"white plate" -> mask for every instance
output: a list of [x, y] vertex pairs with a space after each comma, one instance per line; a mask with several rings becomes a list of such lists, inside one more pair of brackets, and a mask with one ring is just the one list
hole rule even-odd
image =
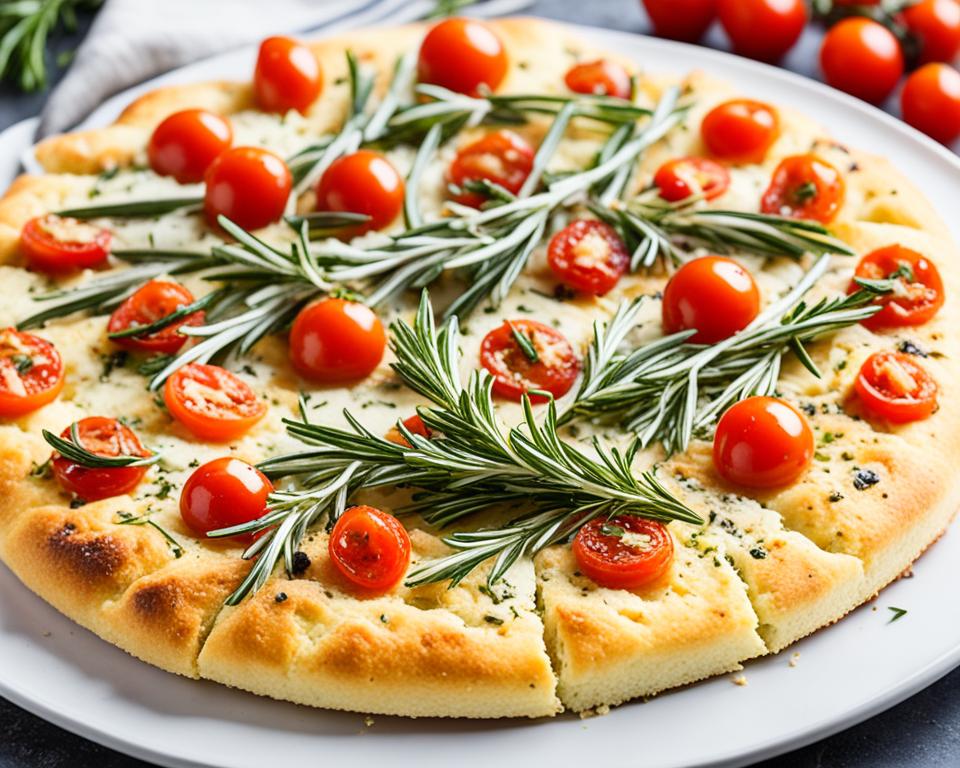
[[[384, 760], [395, 766], [470, 768], [514, 764], [534, 757], [543, 765], [667, 766], [740, 765], [797, 747], [860, 721], [922, 689], [960, 663], [960, 613], [944, 604], [943, 585], [957, 582], [960, 537], [955, 527], [915, 566], [916, 578], [896, 582], [877, 601], [781, 654], [746, 665], [746, 687], [726, 676], [615, 709], [608, 716], [582, 721], [570, 715], [547, 721], [458, 722], [377, 717], [369, 727], [360, 715], [317, 711], [246, 695], [210, 683], [187, 681], [146, 666], [72, 624], [23, 588], [9, 572], [0, 567], [0, 693], [33, 712], [75, 732], [125, 752], [169, 766], [261, 767], [279, 761], [294, 765], [371, 765]], [[889, 156], [924, 188], [959, 237], [960, 223], [955, 210], [960, 161], [944, 149], [881, 112], [823, 86], [785, 72], [706, 49], [615, 32], [589, 30], [600, 45], [633, 57], [647, 69], [681, 71], [699, 67], [731, 80], [752, 96], [795, 107], [827, 123], [838, 138], [860, 148]], [[254, 52], [247, 50], [199, 63], [159, 79], [164, 82], [190, 81], [223, 76], [242, 78], [249, 72]], [[130, 97], [123, 96], [104, 104], [85, 125], [106, 124]], [[889, 606], [905, 607], [910, 613], [891, 625]], [[799, 652], [795, 668], [788, 663]]]

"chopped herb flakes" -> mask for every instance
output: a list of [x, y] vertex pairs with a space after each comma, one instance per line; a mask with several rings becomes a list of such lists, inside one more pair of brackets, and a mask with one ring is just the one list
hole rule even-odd
[[908, 610], [897, 607], [890, 606], [887, 610], [891, 611], [892, 615], [888, 622], [888, 623], [892, 623], [898, 620], [907, 614]]

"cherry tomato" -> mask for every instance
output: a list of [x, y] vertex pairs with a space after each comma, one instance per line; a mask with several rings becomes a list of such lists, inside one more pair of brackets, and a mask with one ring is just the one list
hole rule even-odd
[[411, 546], [409, 536], [401, 523], [393, 516], [373, 507], [363, 505], [349, 508], [339, 518], [331, 531], [328, 548], [331, 561], [342, 575], [355, 586], [374, 592], [384, 592], [396, 585], [406, 573], [410, 560]]
[[324, 173], [317, 186], [317, 209], [325, 211], [350, 212], [365, 214], [370, 217], [369, 222], [350, 228], [349, 236], [355, 236], [371, 230], [381, 229], [393, 222], [402, 210], [404, 197], [404, 181], [390, 161], [380, 153], [369, 150], [361, 150], [335, 160]]
[[254, 147], [237, 147], [227, 150], [218, 156], [208, 168], [205, 177], [206, 189], [204, 206], [207, 218], [211, 225], [216, 225], [218, 216], [223, 215], [239, 226], [248, 230], [259, 229], [279, 220], [283, 214], [292, 188], [292, 177], [283, 160], [270, 151]]
[[652, 182], [659, 188], [661, 197], [670, 202], [676, 202], [694, 195], [702, 195], [705, 200], [712, 200], [720, 196], [728, 189], [730, 182], [730, 175], [723, 166], [707, 158], [693, 157], [680, 157], [667, 162], [658, 169]]
[[181, 423], [192, 433], [202, 439], [219, 442], [230, 441], [243, 435], [259, 421], [266, 412], [267, 407], [244, 381], [220, 366], [192, 363], [175, 371], [166, 381], [164, 392], [164, 401], [172, 417]]
[[779, 134], [779, 114], [770, 106], [763, 103], [744, 99], [737, 99], [722, 103], [709, 112], [701, 123], [701, 137], [712, 155], [727, 161], [737, 163], [761, 163]]
[[603, 588], [631, 590], [642, 588], [660, 579], [670, 568], [674, 555], [673, 539], [666, 527], [660, 522], [631, 515], [620, 515], [608, 519], [594, 518], [582, 526], [572, 542], [572, 548], [579, 570]]
[[54, 214], [49, 214], [28, 220], [21, 231], [20, 248], [28, 266], [33, 270], [55, 274], [80, 269], [92, 268], [102, 265], [108, 258], [112, 237], [111, 232], [79, 220]]
[[[533, 390], [543, 390], [551, 393], [554, 398], [560, 398], [570, 390], [579, 373], [580, 363], [567, 339], [555, 329], [533, 320], [521, 319], [506, 322], [488, 333], [482, 341], [480, 349], [480, 362], [493, 377], [493, 393], [505, 398], [520, 401], [523, 394]], [[529, 341], [536, 353], [536, 360], [531, 360], [516, 338], [516, 334], [521, 334]], [[531, 403], [545, 402], [549, 399], [542, 395], [530, 395]]]
[[883, 351], [871, 355], [862, 366], [855, 383], [855, 391], [862, 404], [872, 415], [894, 423], [903, 423], [927, 419], [936, 409], [938, 388], [935, 382], [922, 366], [909, 355], [896, 352]]
[[779, 398], [760, 396], [754, 396], [734, 404], [723, 414], [716, 428], [713, 447], [713, 463], [718, 473], [731, 483], [756, 488], [771, 488], [787, 485], [798, 479], [808, 468], [814, 452], [814, 438], [806, 419], [793, 405]]
[[716, 9], [716, 0], [642, 0], [657, 36], [690, 42], [695, 42], [700, 39], [714, 20]]
[[427, 33], [420, 47], [418, 62], [419, 82], [437, 85], [456, 92], [476, 96], [485, 90], [495, 91], [506, 75], [508, 68], [508, 56], [499, 37], [488, 25], [476, 20], [460, 18], [449, 18], [438, 23]]
[[[93, 501], [129, 493], [138, 485], [148, 470], [148, 466], [106, 467], [95, 468], [85, 467], [54, 452], [52, 463], [53, 474], [63, 489], [86, 501]], [[81, 419], [77, 424], [79, 444], [88, 451], [102, 457], [114, 457], [122, 456], [145, 457], [150, 455], [134, 432], [116, 419], [98, 416]], [[71, 430], [68, 426], [61, 434], [62, 438], [71, 440]]]
[[342, 383], [364, 378], [375, 370], [383, 357], [386, 344], [386, 336], [380, 320], [370, 308], [360, 303], [337, 298], [326, 298], [304, 308], [295, 319], [289, 335], [289, 354], [293, 366], [303, 378], [319, 383]]
[[696, 329], [696, 333], [688, 339], [688, 343], [711, 344], [730, 337], [750, 324], [760, 311], [760, 293], [750, 272], [734, 260], [720, 256], [704, 256], [685, 263], [668, 282], [663, 294], [662, 319], [664, 332], [670, 334], [685, 330]]
[[[126, 299], [111, 315], [107, 328], [111, 334], [153, 323], [194, 302], [194, 297], [188, 289], [178, 284], [163, 280], [151, 280]], [[134, 351], [168, 354], [176, 353], [187, 342], [187, 337], [179, 332], [182, 327], [203, 325], [205, 317], [204, 311], [196, 311], [147, 336], [124, 336], [112, 340], [121, 347]]]
[[15, 418], [37, 410], [55, 399], [62, 389], [64, 382], [64, 367], [60, 356], [53, 344], [39, 337], [10, 328], [0, 330], [0, 418]]
[[202, 181], [206, 170], [216, 157], [231, 146], [233, 136], [231, 124], [226, 118], [202, 109], [187, 109], [170, 115], [157, 126], [150, 138], [147, 149], [150, 166], [155, 173], [162, 176], [173, 176], [178, 183], [196, 183]]
[[832, 86], [871, 103], [883, 102], [897, 84], [904, 70], [904, 57], [898, 40], [888, 29], [878, 22], [862, 17], [851, 17], [842, 20], [830, 29], [824, 37], [820, 52], [820, 62], [826, 81]]
[[761, 198], [761, 209], [763, 213], [807, 220], [815, 220], [825, 224], [833, 220], [842, 206], [845, 198], [845, 183], [839, 171], [830, 164], [814, 155], [809, 154], [788, 157], [782, 160], [774, 172], [770, 184]]
[[581, 219], [573, 222], [553, 236], [548, 246], [548, 263], [554, 275], [566, 285], [580, 292], [596, 295], [603, 295], [609, 292], [629, 269], [630, 255], [624, 243], [613, 227], [601, 221]]
[[254, 74], [254, 91], [257, 104], [263, 111], [284, 113], [292, 109], [304, 114], [321, 93], [323, 82], [320, 64], [310, 48], [290, 37], [276, 36], [265, 39], [260, 46]]
[[624, 99], [628, 99], [631, 94], [631, 81], [630, 76], [623, 66], [613, 61], [603, 59], [594, 61], [576, 64], [565, 74], [565, 82], [568, 88], [575, 93], [603, 95]]
[[[428, 428], [419, 415], [416, 414], [403, 420], [403, 426], [411, 433], [428, 439], [432, 437], [432, 431]], [[385, 437], [389, 441], [408, 448], [412, 448], [411, 444], [395, 425], [389, 431]]]
[[[900, 284], [899, 288], [893, 293], [878, 297], [875, 302], [883, 307], [880, 311], [861, 323], [871, 329], [920, 325], [929, 321], [938, 311], [944, 302], [944, 289], [942, 279], [935, 265], [920, 253], [899, 245], [891, 245], [874, 251], [864, 256], [856, 267], [855, 276], [867, 279], [884, 279], [896, 276]], [[860, 287], [852, 281], [848, 289], [851, 293]]]
[[960, 136], [960, 72], [946, 64], [930, 63], [913, 72], [907, 79], [901, 95], [901, 106], [903, 118], [907, 123], [920, 130], [941, 143], [950, 144]]
[[[269, 495], [274, 489], [269, 479], [254, 466], [233, 457], [222, 457], [203, 464], [194, 471], [185, 483], [180, 496], [180, 513], [185, 524], [196, 533], [205, 535], [215, 530], [226, 528], [256, 520], [265, 514]], [[235, 539], [246, 541], [253, 537], [242, 536]]]
[[[510, 130], [500, 130], [489, 134], [459, 150], [449, 169], [448, 177], [451, 182], [461, 188], [469, 181], [485, 180], [498, 184], [514, 194], [518, 193], [532, 170], [535, 153], [532, 147], [520, 136]], [[459, 203], [479, 208], [487, 199], [479, 193], [465, 192], [454, 197]]]
[[960, 4], [955, 0], [922, 0], [903, 9], [901, 17], [906, 26], [921, 42], [920, 63], [937, 62], [953, 62], [960, 48]]
[[718, 0], [718, 14], [720, 21], [732, 43], [734, 51], [738, 54], [769, 62], [775, 62], [794, 46], [801, 34], [807, 21], [807, 9], [803, 0]]

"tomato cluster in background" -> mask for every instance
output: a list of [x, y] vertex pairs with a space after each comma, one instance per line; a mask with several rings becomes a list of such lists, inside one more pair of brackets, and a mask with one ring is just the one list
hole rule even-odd
[[823, 81], [858, 98], [879, 105], [885, 104], [903, 82], [899, 95], [899, 112], [906, 122], [946, 145], [960, 139], [960, 74], [955, 66], [960, 46], [960, 0], [746, 0], [641, 0], [656, 35], [688, 42], [699, 42], [716, 22], [735, 53], [773, 64], [779, 63], [798, 42], [806, 30], [822, 31], [817, 72]]

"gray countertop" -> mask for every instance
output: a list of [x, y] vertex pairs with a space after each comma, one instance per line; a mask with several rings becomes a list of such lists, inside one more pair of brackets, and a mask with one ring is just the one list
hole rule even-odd
[[[855, 727], [793, 753], [761, 764], [762, 768], [884, 768], [903, 765], [915, 768], [957, 768], [960, 764], [960, 669], [898, 706]], [[147, 768], [146, 763], [125, 756], [64, 731], [0, 698], [0, 768]], [[539, 15], [627, 31], [646, 32], [646, 20], [639, 8], [639, 0], [595, 0], [587, 5], [580, 0], [538, 0], [531, 11]], [[46, 95], [22, 95], [6, 86], [0, 86], [0, 129], [40, 111]], [[811, 29], [784, 62], [787, 67], [804, 74], [814, 73], [817, 34]], [[78, 33], [56, 41], [57, 51], [76, 46], [89, 24], [89, 18], [83, 18]], [[714, 29], [707, 42], [718, 47], [724, 47], [722, 35]], [[952, 585], [945, 585], [945, 606], [953, 606]]]

